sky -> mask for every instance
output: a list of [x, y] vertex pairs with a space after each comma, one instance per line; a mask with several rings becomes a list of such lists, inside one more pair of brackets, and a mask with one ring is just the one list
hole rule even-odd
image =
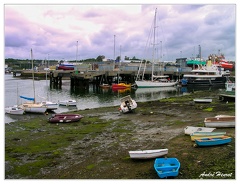
[[211, 54], [223, 53], [227, 60], [236, 60], [236, 4], [139, 4], [34, 4], [10, 4], [4, 3], [4, 57], [18, 59], [31, 59], [30, 51], [32, 48], [34, 59], [51, 60], [79, 60], [91, 58], [96, 58], [100, 55], [104, 55], [107, 59], [112, 59], [118, 56], [125, 57], [135, 57], [141, 59], [146, 59], [147, 45], [154, 17], [155, 10], [157, 7], [157, 20], [156, 33], [159, 37], [155, 44], [155, 48], [160, 54], [161, 60], [170, 61], [175, 61], [177, 58], [184, 57], [188, 58], [196, 56], [199, 52], [199, 46], [200, 44], [202, 58], [205, 59]]

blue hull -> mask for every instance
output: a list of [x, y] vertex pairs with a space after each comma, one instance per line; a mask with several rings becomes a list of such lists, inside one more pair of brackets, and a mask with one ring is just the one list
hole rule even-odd
[[154, 168], [160, 178], [174, 177], [178, 176], [179, 173], [180, 163], [177, 158], [156, 158], [154, 164]]
[[225, 144], [230, 143], [232, 139], [231, 137], [226, 137], [228, 138], [210, 138], [196, 139], [195, 142], [198, 146], [212, 146]]

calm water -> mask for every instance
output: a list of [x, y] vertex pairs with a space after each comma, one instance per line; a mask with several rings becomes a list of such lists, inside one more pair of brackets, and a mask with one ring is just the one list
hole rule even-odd
[[[72, 91], [70, 87], [70, 81], [67, 80], [63, 81], [62, 88], [60, 89], [50, 89], [49, 80], [39, 80], [34, 82], [35, 84], [35, 94], [36, 100], [40, 102], [43, 98], [43, 97], [53, 102], [57, 102], [60, 100], [64, 100], [73, 99], [77, 101], [77, 107], [73, 108], [61, 106], [55, 111], [57, 113], [68, 112], [66, 111], [78, 109], [81, 110], [88, 108], [94, 108], [106, 106], [117, 106], [120, 102], [120, 98], [129, 95], [138, 102], [142, 102], [147, 101], [160, 99], [173, 96], [177, 96], [181, 95], [185, 92], [187, 92], [187, 88], [176, 88], [172, 87], [168, 88], [145, 88], [147, 89], [140, 88], [136, 90], [133, 89], [125, 91], [112, 91], [112, 89], [106, 90], [92, 86], [89, 87], [89, 90], [82, 90]], [[33, 81], [30, 79], [21, 79], [15, 78], [10, 74], [5, 74], [5, 107], [23, 103], [25, 100], [19, 98], [19, 95], [30, 97], [34, 97], [33, 86]], [[14, 115], [5, 114], [5, 123], [16, 121], [20, 118], [18, 117], [20, 116]]]

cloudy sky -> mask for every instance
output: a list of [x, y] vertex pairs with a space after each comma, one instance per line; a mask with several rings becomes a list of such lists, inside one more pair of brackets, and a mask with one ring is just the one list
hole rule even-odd
[[185, 57], [189, 58], [198, 54], [198, 47], [201, 46], [202, 53], [202, 57], [206, 59], [209, 54], [217, 54], [219, 51], [225, 55], [227, 60], [235, 60], [236, 44], [236, 5], [232, 4], [173, 4], [169, 5], [165, 4], [106, 4], [90, 5], [78, 4], [71, 5], [63, 4], [28, 4], [4, 4], [4, 31], [5, 45], [4, 50], [5, 58], [26, 59], [30, 59], [30, 49], [33, 49], [34, 59], [79, 60], [90, 58], [95, 58], [100, 55], [104, 55], [107, 59], [118, 55], [144, 59], [148, 39], [154, 16], [155, 9], [157, 8], [157, 35], [159, 35], [159, 40], [156, 44], [157, 49], [161, 51], [162, 60], [170, 60], [174, 61], [180, 57]]

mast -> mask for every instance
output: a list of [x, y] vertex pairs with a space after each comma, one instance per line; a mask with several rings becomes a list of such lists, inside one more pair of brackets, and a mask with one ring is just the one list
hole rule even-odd
[[33, 57], [32, 50], [31, 48], [31, 53], [32, 67], [32, 71], [33, 85], [34, 99], [34, 104], [35, 102], [35, 89], [34, 78], [34, 74], [33, 61]]
[[76, 55], [76, 63], [77, 63], [78, 51], [78, 42], [77, 40], [77, 44]]
[[152, 67], [152, 75], [151, 79], [153, 82], [153, 78], [154, 66], [155, 62], [154, 58], [155, 50], [155, 34], [156, 24], [156, 20], [157, 8], [155, 9], [154, 24], [154, 28], [153, 32], [154, 30], [153, 34], [154, 38], [153, 36], [153, 52], [152, 56], [153, 54], [152, 58], [153, 56]]

